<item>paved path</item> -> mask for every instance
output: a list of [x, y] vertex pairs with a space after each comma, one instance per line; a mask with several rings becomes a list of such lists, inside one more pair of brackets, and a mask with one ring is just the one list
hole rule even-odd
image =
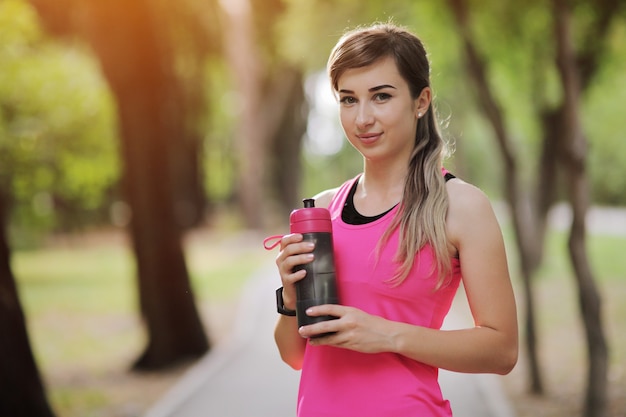
[[[202, 359], [157, 403], [143, 417], [295, 417], [296, 401], [299, 373], [282, 363], [273, 341], [273, 328], [276, 317], [273, 293], [278, 282], [274, 265], [268, 265], [251, 279], [243, 295], [237, 323], [230, 340], [214, 349]], [[450, 400], [455, 417], [515, 417], [503, 393], [498, 375], [476, 375], [441, 372], [440, 380], [445, 396]], [[464, 306], [456, 304], [444, 327], [451, 328], [463, 326], [467, 319]]]

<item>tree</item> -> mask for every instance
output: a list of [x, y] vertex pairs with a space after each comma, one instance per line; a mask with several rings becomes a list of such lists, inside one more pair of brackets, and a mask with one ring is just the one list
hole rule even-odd
[[552, 170], [553, 165], [551, 162], [555, 154], [554, 149], [548, 146], [544, 147], [541, 161], [542, 173], [538, 198], [532, 198], [532, 193], [523, 186], [518, 159], [511, 136], [506, 127], [503, 111], [488, 81], [486, 63], [478, 51], [470, 26], [468, 4], [463, 0], [450, 0], [449, 4], [457, 23], [458, 30], [462, 39], [468, 73], [475, 86], [478, 102], [485, 116], [491, 124], [505, 168], [503, 188], [506, 199], [511, 210], [520, 262], [525, 304], [525, 332], [526, 350], [529, 361], [530, 390], [535, 393], [542, 393], [544, 388], [541, 376], [537, 345], [536, 324], [532, 278], [540, 265], [544, 242], [547, 212], [553, 200], [556, 176]]
[[[113, 136], [102, 126], [108, 119], [106, 100], [97, 81], [89, 76], [89, 61], [84, 54], [62, 51], [41, 34], [33, 11], [20, 0], [0, 2], [0, 24], [2, 28], [0, 54], [0, 183], [0, 354], [0, 416], [53, 416], [30, 343], [25, 317], [11, 265], [11, 246], [9, 240], [8, 224], [17, 228], [45, 229], [67, 225], [68, 214], [55, 211], [56, 217], [47, 214], [56, 208], [52, 203], [64, 202], [70, 212], [80, 205], [83, 209], [98, 202], [114, 174], [116, 166], [111, 161], [111, 150], [98, 139], [110, 140]], [[89, 157], [91, 164], [89, 174], [97, 171], [97, 175], [82, 176], [80, 159]], [[50, 196], [44, 202], [45, 210], [31, 210], [38, 195]], [[68, 77], [70, 65], [73, 72], [71, 82]], [[94, 112], [94, 107], [105, 111]], [[81, 223], [74, 218], [74, 225]]]
[[285, 218], [296, 203], [301, 170], [300, 153], [306, 118], [304, 109], [303, 76], [300, 68], [280, 61], [276, 48], [276, 37], [274, 29], [284, 6], [280, 0], [270, 2], [265, 1], [238, 0], [230, 2], [222, 2], [226, 34], [223, 48], [232, 73], [233, 82], [241, 103], [239, 123], [235, 129], [235, 140], [237, 155], [237, 195], [246, 226], [253, 228], [260, 228], [268, 225], [273, 209], [264, 195], [269, 194], [277, 204], [278, 209], [274, 216]]
[[147, 325], [148, 345], [134, 365], [136, 369], [155, 369], [165, 367], [187, 358], [199, 356], [209, 349], [210, 345], [196, 309], [181, 243], [182, 227], [174, 196], [179, 192], [180, 177], [175, 175], [180, 164], [174, 162], [187, 149], [189, 108], [185, 98], [183, 82], [176, 71], [177, 60], [162, 35], [168, 28], [161, 25], [158, 3], [139, 0], [131, 2], [119, 1], [97, 2], [32, 0], [49, 31], [58, 35], [78, 35], [90, 44], [98, 57], [103, 71], [117, 102], [123, 165], [123, 191], [132, 212], [130, 229], [137, 266], [141, 311]]
[[10, 264], [10, 251], [8, 243], [6, 225], [8, 210], [8, 200], [5, 190], [6, 185], [3, 181], [0, 187], [0, 332], [3, 336], [0, 345], [0, 416], [24, 416], [53, 417], [54, 413], [50, 407], [45, 394], [45, 390], [31, 349], [24, 316], [18, 295], [14, 277]]
[[[586, 235], [585, 220], [589, 205], [590, 194], [586, 168], [587, 145], [579, 114], [580, 103], [584, 80], [588, 83], [596, 68], [600, 51], [594, 50], [585, 50], [590, 56], [581, 57], [577, 55], [573, 42], [572, 25], [572, 11], [566, 0], [552, 0], [556, 45], [556, 64], [558, 68], [564, 97], [560, 112], [560, 126], [562, 130], [559, 140], [563, 167], [566, 175], [569, 200], [573, 213], [568, 246], [578, 288], [581, 317], [583, 321], [587, 340], [589, 368], [584, 413], [585, 417], [603, 417], [607, 415], [608, 361], [608, 348], [601, 313], [601, 301], [586, 249]], [[599, 38], [593, 39], [597, 45], [601, 44], [611, 18], [618, 7], [618, 2], [599, 4], [595, 5], [602, 10], [599, 14], [603, 23], [596, 28], [601, 34]]]
[[[449, 3], [455, 17], [463, 43], [469, 75], [476, 87], [478, 100], [484, 113], [491, 124], [506, 166], [505, 194], [511, 208], [516, 232], [526, 299], [526, 343], [530, 361], [531, 392], [543, 393], [543, 387], [536, 349], [536, 335], [533, 309], [532, 278], [541, 262], [542, 247], [545, 235], [547, 211], [555, 200], [557, 187], [556, 178], [560, 171], [566, 179], [568, 200], [573, 210], [573, 220], [570, 231], [569, 250], [580, 298], [581, 317], [587, 337], [589, 368], [585, 406], [585, 417], [605, 417], [607, 410], [607, 388], [608, 354], [601, 316], [601, 302], [585, 248], [585, 217], [589, 204], [589, 189], [586, 168], [586, 142], [579, 115], [581, 97], [596, 71], [603, 52], [611, 22], [619, 8], [619, 1], [598, 1], [594, 3], [591, 23], [585, 27], [582, 46], [576, 46], [572, 31], [574, 6], [564, 0], [554, 0], [551, 4], [554, 18], [552, 22], [556, 61], [543, 61], [545, 65], [556, 65], [561, 92], [558, 103], [536, 102], [537, 117], [542, 128], [542, 152], [539, 165], [539, 174], [534, 194], [523, 187], [511, 136], [505, 125], [503, 112], [488, 81], [486, 60], [478, 51], [470, 26], [468, 5], [462, 0], [450, 0]], [[535, 64], [537, 72], [545, 71], [541, 64]], [[542, 42], [551, 37], [543, 35]]]

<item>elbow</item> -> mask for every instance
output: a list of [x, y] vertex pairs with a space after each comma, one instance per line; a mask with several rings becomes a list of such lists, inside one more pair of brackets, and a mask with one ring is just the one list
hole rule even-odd
[[302, 369], [304, 356], [304, 351], [301, 347], [296, 344], [285, 343], [285, 340], [281, 341], [281, 338], [277, 335], [275, 335], [275, 340], [279, 355], [282, 361], [293, 369], [298, 371]]
[[282, 361], [292, 368], [294, 370], [299, 371], [302, 369], [303, 361], [301, 357], [296, 357], [293, 355], [287, 355], [282, 352], [280, 352], [280, 354]]
[[517, 329], [515, 326], [515, 331], [504, 332], [500, 332], [498, 340], [493, 346], [492, 355], [493, 360], [492, 363], [493, 367], [491, 373], [502, 375], [507, 375], [513, 370], [517, 363], [519, 352], [519, 338], [517, 333]]
[[517, 359], [515, 358], [502, 363], [500, 367], [494, 372], [497, 374], [502, 375], [506, 375], [510, 373], [514, 368], [517, 362]]
[[518, 347], [516, 342], [516, 344], [508, 348], [503, 349], [500, 356], [500, 360], [498, 361], [498, 365], [499, 365], [495, 371], [495, 373], [502, 375], [506, 375], [510, 373], [514, 368], [517, 363], [518, 357]]

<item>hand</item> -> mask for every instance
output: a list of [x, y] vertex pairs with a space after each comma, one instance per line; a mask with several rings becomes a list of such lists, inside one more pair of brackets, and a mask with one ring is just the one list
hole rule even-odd
[[[339, 347], [365, 353], [393, 352], [393, 341], [391, 331], [391, 322], [381, 317], [368, 314], [356, 308], [332, 304], [310, 307], [307, 311], [308, 316], [321, 316], [328, 315], [338, 317], [337, 319], [317, 323], [299, 328], [299, 332], [302, 337], [309, 338], [309, 345], [326, 345]], [[313, 337], [324, 333], [333, 333], [327, 336]]]
[[303, 270], [294, 271], [294, 267], [304, 264], [312, 262], [314, 258], [312, 252], [315, 245], [311, 242], [304, 242], [302, 234], [290, 234], [285, 236], [281, 239], [280, 246], [280, 251], [276, 259], [276, 264], [278, 268], [283, 287], [283, 297], [284, 307], [291, 310], [296, 310], [296, 292], [294, 284], [305, 277], [307, 271]]

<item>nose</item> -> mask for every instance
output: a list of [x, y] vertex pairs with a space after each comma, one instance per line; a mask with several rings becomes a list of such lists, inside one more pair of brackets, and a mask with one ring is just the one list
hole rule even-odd
[[356, 125], [359, 130], [365, 130], [374, 123], [374, 118], [373, 113], [367, 104], [359, 104], [356, 115], [356, 119], [355, 121]]

